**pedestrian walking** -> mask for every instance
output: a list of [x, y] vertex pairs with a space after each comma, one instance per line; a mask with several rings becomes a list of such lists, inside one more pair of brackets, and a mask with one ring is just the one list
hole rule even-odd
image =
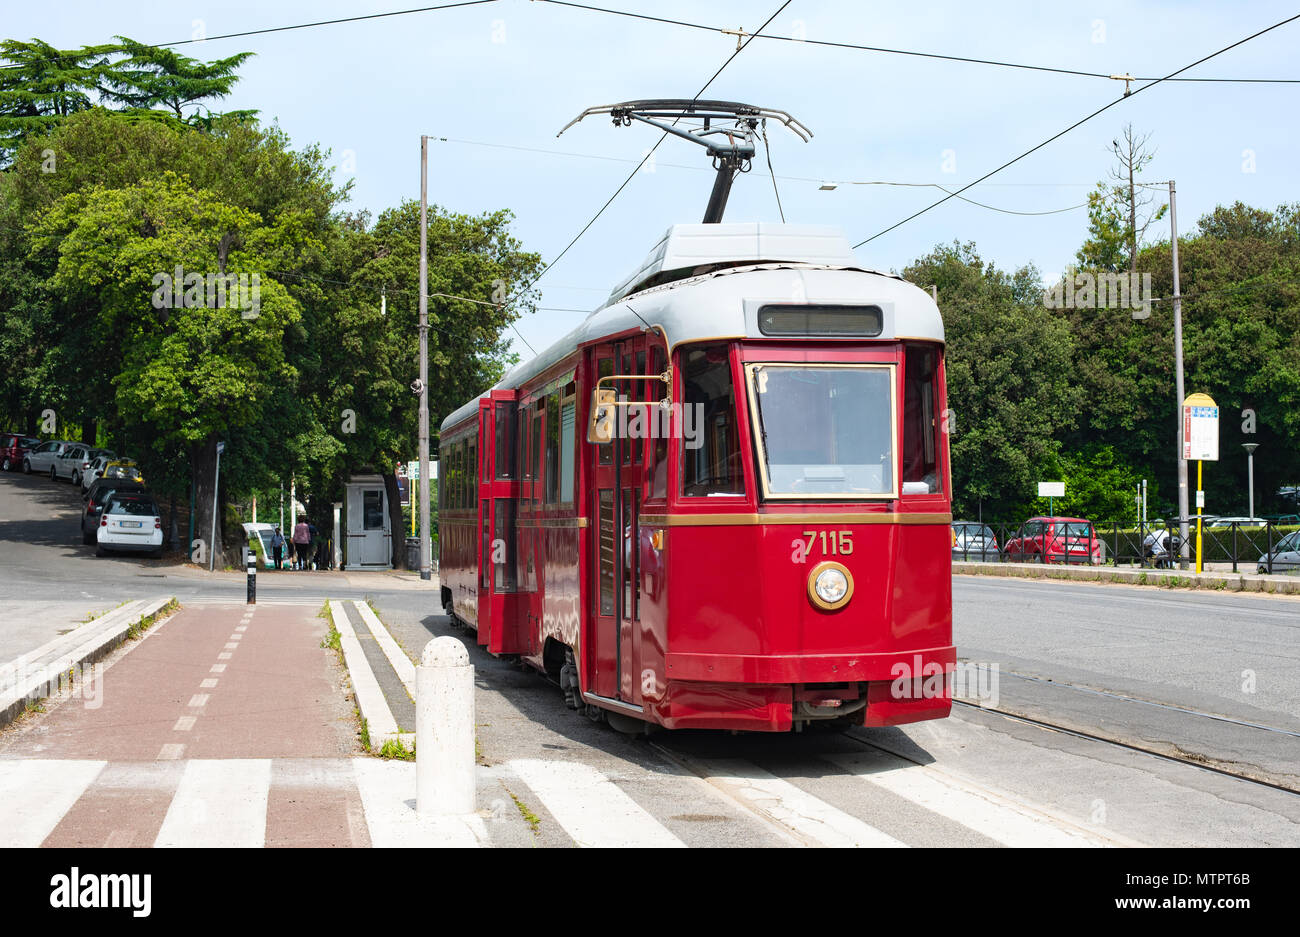
[[309, 527], [305, 520], [300, 520], [295, 527], [292, 537], [297, 558], [295, 569], [300, 569], [304, 568], [310, 541], [310, 534]]
[[307, 569], [316, 569], [316, 556], [318, 545], [318, 532], [316, 526], [309, 518], [308, 522], [309, 540], [307, 561], [305, 565]]
[[286, 542], [281, 530], [277, 527], [274, 531], [271, 540], [271, 544], [273, 555], [274, 569], [281, 570], [282, 556]]

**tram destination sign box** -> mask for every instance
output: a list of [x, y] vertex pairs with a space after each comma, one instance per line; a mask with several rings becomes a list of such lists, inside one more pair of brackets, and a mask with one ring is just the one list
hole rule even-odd
[[1197, 393], [1186, 398], [1182, 410], [1182, 458], [1186, 460], [1217, 461], [1219, 437], [1218, 424], [1219, 410], [1216, 404], [1208, 395]]

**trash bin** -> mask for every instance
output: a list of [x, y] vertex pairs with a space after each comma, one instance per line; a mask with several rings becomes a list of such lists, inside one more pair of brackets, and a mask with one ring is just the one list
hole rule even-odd
[[419, 537], [405, 537], [406, 553], [406, 565], [408, 570], [420, 570], [420, 544]]

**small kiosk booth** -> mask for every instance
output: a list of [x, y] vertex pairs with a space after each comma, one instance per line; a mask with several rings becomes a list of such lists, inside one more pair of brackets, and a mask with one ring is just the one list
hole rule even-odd
[[343, 517], [343, 562], [341, 570], [392, 569], [392, 535], [387, 501], [383, 477], [376, 475], [355, 475], [345, 483], [345, 495]]

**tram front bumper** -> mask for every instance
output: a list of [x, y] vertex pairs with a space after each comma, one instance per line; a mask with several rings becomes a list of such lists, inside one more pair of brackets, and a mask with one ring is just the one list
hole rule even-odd
[[[886, 726], [946, 717], [951, 709], [951, 688], [946, 676], [955, 669], [955, 647], [949, 646], [898, 652], [845, 655], [744, 655], [669, 653], [666, 658], [667, 680], [661, 696], [646, 706], [665, 727], [788, 732], [796, 721], [808, 721], [809, 698], [844, 699], [846, 712], [852, 702], [866, 698], [865, 710], [858, 706], [865, 726]], [[834, 706], [824, 709], [828, 718], [839, 714]]]

